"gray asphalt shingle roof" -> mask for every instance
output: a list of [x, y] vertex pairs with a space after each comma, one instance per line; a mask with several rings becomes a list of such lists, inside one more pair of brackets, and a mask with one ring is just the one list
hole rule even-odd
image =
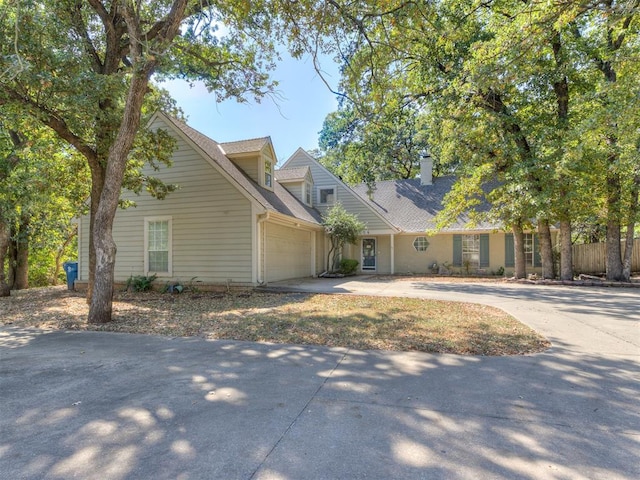
[[285, 182], [288, 181], [304, 180], [306, 176], [310, 170], [310, 166], [305, 166], [299, 167], [284, 168], [276, 170], [275, 172], [276, 180]]
[[[264, 206], [267, 210], [290, 216], [311, 223], [319, 224], [323, 221], [319, 212], [303, 204], [283, 187], [274, 181], [274, 192], [259, 185], [250, 178], [234, 163], [224, 154], [219, 143], [189, 126], [185, 123], [167, 115], [163, 115], [165, 119], [186, 135], [192, 141], [215, 163], [259, 203]], [[250, 144], [256, 140], [270, 141], [269, 136], [264, 138], [251, 140], [244, 143]], [[230, 143], [237, 144], [243, 144], [242, 141], [223, 144], [227, 147]], [[259, 150], [244, 150], [246, 151], [260, 151]], [[236, 154], [241, 150], [236, 149]]]
[[258, 138], [227, 142], [223, 142], [219, 144], [222, 148], [226, 155], [245, 153], [259, 152], [266, 144], [270, 142], [270, 137], [260, 137]]
[[[420, 179], [397, 180], [376, 182], [374, 191], [371, 200], [368, 195], [368, 187], [364, 184], [357, 185], [352, 189], [370, 205], [383, 213], [389, 222], [406, 232], [422, 232], [426, 230], [435, 228], [435, 216], [442, 210], [442, 206], [445, 195], [450, 191], [455, 181], [455, 177], [450, 176], [435, 178], [432, 185], [421, 185]], [[468, 229], [469, 218], [465, 216], [442, 231], [458, 231]], [[500, 227], [487, 221], [474, 226], [472, 230], [493, 230]], [[480, 211], [488, 211], [489, 205], [485, 203], [476, 208]]]

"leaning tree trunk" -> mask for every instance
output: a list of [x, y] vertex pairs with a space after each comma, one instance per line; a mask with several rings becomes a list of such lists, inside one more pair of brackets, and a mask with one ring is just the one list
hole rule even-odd
[[571, 238], [571, 223], [567, 220], [562, 220], [560, 223], [561, 249], [560, 268], [560, 276], [561, 280], [569, 281], [573, 279], [572, 241]]
[[548, 220], [544, 219], [538, 221], [538, 230], [541, 260], [542, 260], [542, 277], [545, 279], [552, 279], [555, 277], [553, 256], [553, 248], [550, 229]]
[[149, 79], [155, 65], [155, 61], [149, 61], [132, 77], [121, 126], [115, 141], [110, 151], [105, 176], [106, 180], [103, 187], [93, 224], [93, 239], [96, 260], [93, 291], [91, 296], [88, 322], [98, 324], [111, 322], [112, 316], [112, 303], [114, 284], [114, 273], [116, 254], [117, 249], [112, 233], [113, 224], [119, 201], [120, 191], [126, 168], [128, 155], [132, 147], [134, 139], [140, 125], [141, 109]]
[[[94, 288], [96, 264], [96, 256], [94, 238], [95, 221], [105, 180], [105, 168], [99, 158], [90, 163], [91, 175], [91, 190], [90, 205], [89, 228], [88, 269], [88, 273], [87, 294], [86, 298], [88, 304], [91, 304], [91, 300]], [[104, 164], [106, 165], [107, 161], [105, 158]]]
[[9, 243], [9, 231], [8, 227], [2, 218], [0, 218], [0, 297], [10, 296], [10, 288], [6, 281], [5, 272], [5, 266], [7, 254]]
[[524, 246], [524, 235], [523, 230], [521, 225], [517, 224], [512, 227], [514, 239], [515, 261], [515, 271], [514, 275], [516, 279], [521, 279], [526, 277], [526, 262]]

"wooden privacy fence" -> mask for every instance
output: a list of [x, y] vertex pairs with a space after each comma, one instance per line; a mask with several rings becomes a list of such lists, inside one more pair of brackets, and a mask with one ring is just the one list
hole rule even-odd
[[[589, 274], [598, 274], [606, 272], [606, 247], [605, 243], [595, 243], [591, 244], [579, 244], [573, 245], [573, 259], [574, 271], [578, 274], [582, 273]], [[640, 272], [640, 239], [636, 238], [634, 242], [632, 257], [632, 272]], [[622, 242], [622, 250], [624, 255], [625, 242]]]

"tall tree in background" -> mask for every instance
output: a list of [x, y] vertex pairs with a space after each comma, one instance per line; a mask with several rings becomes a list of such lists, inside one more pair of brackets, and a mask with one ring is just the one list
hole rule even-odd
[[349, 184], [366, 183], [371, 186], [377, 181], [413, 178], [420, 172], [419, 154], [427, 148], [427, 130], [424, 117], [412, 102], [403, 103], [402, 99], [396, 98], [392, 101], [388, 101], [382, 108], [366, 112], [363, 106], [357, 107], [346, 100], [342, 102], [339, 110], [328, 115], [325, 120], [319, 136], [319, 144], [322, 155], [320, 162]]
[[[591, 95], [579, 99], [590, 109], [590, 114], [581, 125], [585, 139], [589, 140], [598, 153], [597, 164], [598, 177], [597, 185], [604, 199], [607, 249], [606, 270], [607, 278], [611, 280], [628, 280], [630, 276], [634, 231], [639, 214], [638, 197], [640, 186], [640, 120], [638, 113], [640, 106], [640, 69], [638, 59], [640, 51], [640, 0], [624, 1], [606, 0], [593, 6], [577, 18], [573, 32], [577, 44], [593, 74]], [[626, 243], [623, 255], [621, 240], [626, 230]]]
[[[631, 249], [634, 223], [638, 215], [638, 88], [638, 2], [541, 2], [446, 0], [442, 2], [330, 2], [334, 12], [346, 25], [343, 31], [324, 30], [312, 45], [301, 41], [311, 51], [330, 51], [343, 61], [344, 96], [373, 110], [382, 110], [397, 92], [421, 107], [428, 117], [429, 142], [435, 155], [442, 163], [457, 163], [456, 173], [460, 180], [448, 198], [447, 207], [441, 218], [443, 225], [474, 205], [486, 194], [494, 207], [489, 214], [514, 229], [516, 236], [536, 222], [544, 242], [545, 275], [550, 269], [549, 225], [559, 222], [562, 230], [562, 278], [571, 278], [571, 222], [600, 217], [597, 223], [607, 223], [608, 278], [628, 279], [620, 251], [620, 231], [627, 231], [627, 247]], [[488, 195], [483, 188], [491, 178], [500, 182]], [[313, 29], [309, 23], [297, 27]]]
[[[0, 182], [0, 220], [2, 231], [8, 234], [5, 245], [0, 253], [0, 265], [7, 268], [6, 283], [9, 288], [16, 290], [26, 288], [30, 285], [30, 259], [34, 244], [38, 246], [36, 253], [41, 257], [44, 252], [60, 251], [63, 245], [68, 244], [75, 231], [69, 228], [71, 218], [78, 215], [88, 196], [86, 176], [78, 154], [68, 148], [52, 133], [30, 118], [20, 118], [4, 112], [0, 124]], [[55, 258], [50, 256], [48, 267], [53, 268], [45, 277], [54, 277]], [[42, 271], [48, 266], [39, 268], [40, 275], [36, 277], [36, 285], [43, 285]]]
[[[89, 193], [87, 182], [88, 173], [81, 156], [62, 141], [50, 130], [31, 118], [3, 111], [0, 120], [0, 148], [4, 153], [0, 157], [0, 206], [2, 222], [9, 233], [7, 248], [4, 256], [0, 255], [0, 265], [6, 265], [7, 283], [11, 289], [22, 289], [31, 285], [42, 286], [57, 282], [63, 257], [69, 249], [76, 232], [75, 225], [71, 225], [71, 219], [81, 214]], [[34, 253], [36, 262], [31, 262]]]
[[[170, 100], [149, 83], [154, 72], [166, 78], [201, 79], [220, 99], [229, 97], [243, 100], [247, 94], [260, 97], [271, 88], [264, 70], [271, 65], [272, 45], [268, 37], [271, 22], [262, 2], [230, 2], [223, 4], [199, 0], [177, 0], [137, 1], [63, 0], [15, 1], [3, 2], [0, 17], [0, 104], [29, 113], [76, 149], [86, 160], [91, 173], [90, 309], [88, 321], [93, 324], [111, 321], [116, 246], [112, 237], [112, 226], [131, 153], [146, 160], [167, 160], [170, 150], [162, 134], [140, 130], [143, 114], [162, 107], [173, 109]], [[229, 29], [229, 35], [222, 37], [215, 32], [220, 23]]]

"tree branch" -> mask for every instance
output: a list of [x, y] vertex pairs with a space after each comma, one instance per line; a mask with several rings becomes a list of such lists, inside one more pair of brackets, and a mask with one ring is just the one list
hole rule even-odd
[[35, 117], [40, 119], [42, 123], [56, 132], [59, 136], [70, 144], [87, 159], [90, 164], [97, 162], [97, 154], [94, 148], [89, 145], [86, 141], [72, 131], [61, 116], [42, 105], [12, 89], [5, 89], [5, 94], [12, 100], [27, 108]]
[[94, 65], [94, 71], [100, 74], [103, 70], [104, 66], [100, 57], [97, 52], [89, 35], [84, 21], [82, 17], [82, 3], [78, 1], [70, 12], [71, 21], [77, 34], [83, 41], [86, 50]]

